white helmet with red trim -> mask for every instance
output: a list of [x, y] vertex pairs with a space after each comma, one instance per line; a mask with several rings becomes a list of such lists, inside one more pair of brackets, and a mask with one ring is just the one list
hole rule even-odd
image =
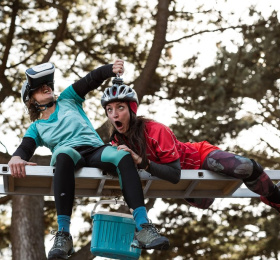
[[137, 93], [130, 87], [124, 84], [123, 85], [123, 80], [120, 78], [115, 78], [113, 81], [113, 85], [110, 87], [106, 88], [101, 99], [101, 103], [104, 109], [106, 105], [112, 102], [119, 101], [125, 101], [136, 102], [138, 106], [138, 103], [139, 105]]

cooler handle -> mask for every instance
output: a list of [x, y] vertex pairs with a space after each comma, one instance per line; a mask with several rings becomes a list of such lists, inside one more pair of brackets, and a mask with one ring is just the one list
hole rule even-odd
[[96, 213], [96, 209], [99, 205], [104, 204], [114, 204], [127, 205], [125, 201], [119, 200], [101, 200], [97, 202], [94, 207], [91, 213], [91, 215], [97, 214]]

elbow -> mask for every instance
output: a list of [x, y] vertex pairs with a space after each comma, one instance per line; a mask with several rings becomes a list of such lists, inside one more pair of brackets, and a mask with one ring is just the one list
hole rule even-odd
[[174, 176], [175, 176], [174, 180], [171, 181], [173, 182], [171, 183], [176, 184], [180, 181], [181, 177], [181, 170], [178, 170]]
[[181, 180], [177, 178], [171, 181], [172, 184], [176, 184]]

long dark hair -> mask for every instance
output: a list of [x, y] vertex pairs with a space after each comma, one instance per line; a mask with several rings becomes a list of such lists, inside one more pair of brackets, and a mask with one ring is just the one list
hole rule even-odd
[[[35, 99], [31, 96], [30, 98], [25, 104], [27, 108], [29, 116], [31, 121], [33, 122], [37, 120], [41, 117], [41, 111], [39, 111], [37, 107], [35, 105]], [[55, 94], [54, 96], [54, 101], [58, 100], [57, 99], [57, 97]]]
[[122, 144], [126, 145], [140, 156], [141, 156], [144, 161], [148, 160], [147, 159], [146, 150], [146, 141], [144, 131], [145, 133], [145, 128], [146, 122], [150, 121], [154, 121], [151, 119], [149, 119], [142, 116], [136, 116], [131, 110], [129, 106], [128, 105], [130, 112], [130, 116], [129, 129], [126, 133], [125, 135], [120, 133], [116, 130], [112, 124], [110, 124], [111, 126], [110, 132], [111, 138], [110, 136], [110, 141], [114, 141], [120, 145]]
[[33, 122], [40, 118], [40, 116], [41, 112], [39, 111], [38, 110], [35, 105], [35, 99], [32, 97], [30, 97], [30, 98], [25, 104], [27, 108], [29, 116], [31, 121]]

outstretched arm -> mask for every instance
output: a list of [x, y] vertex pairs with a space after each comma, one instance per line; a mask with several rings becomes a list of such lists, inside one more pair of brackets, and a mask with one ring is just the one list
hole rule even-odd
[[118, 59], [113, 63], [115, 64], [110, 64], [102, 66], [94, 70], [89, 73], [84, 77], [73, 84], [73, 87], [75, 91], [80, 97], [84, 98], [85, 96], [88, 92], [97, 88], [103, 83], [103, 81], [111, 77], [115, 77], [118, 72], [121, 76], [123, 74], [124, 70], [124, 61], [120, 59]]

